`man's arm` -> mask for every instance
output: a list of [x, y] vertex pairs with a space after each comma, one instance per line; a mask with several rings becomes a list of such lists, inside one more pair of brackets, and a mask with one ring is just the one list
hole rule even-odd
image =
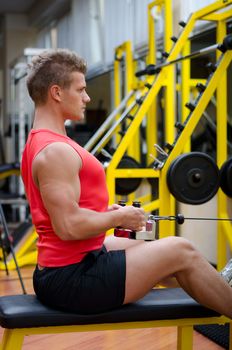
[[65, 143], [57, 142], [48, 146], [37, 155], [33, 162], [33, 178], [40, 191], [44, 205], [49, 214], [54, 231], [62, 240], [86, 239], [92, 237], [113, 227], [120, 226], [134, 230], [141, 230], [145, 223], [144, 212], [142, 208], [135, 208], [131, 206], [121, 207], [116, 206], [115, 210], [111, 210], [104, 213], [95, 212], [95, 211], [79, 207], [78, 203], [80, 195], [80, 181], [78, 175], [82, 165], [81, 159], [75, 150], [70, 146]]

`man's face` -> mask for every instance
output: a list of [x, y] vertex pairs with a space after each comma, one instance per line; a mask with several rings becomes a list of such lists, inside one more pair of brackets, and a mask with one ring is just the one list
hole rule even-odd
[[79, 121], [84, 119], [84, 115], [86, 108], [86, 104], [90, 102], [90, 99], [86, 91], [86, 85], [84, 73], [76, 72], [71, 73], [72, 81], [69, 87], [70, 88], [62, 89], [62, 99], [61, 106], [65, 121], [67, 119]]

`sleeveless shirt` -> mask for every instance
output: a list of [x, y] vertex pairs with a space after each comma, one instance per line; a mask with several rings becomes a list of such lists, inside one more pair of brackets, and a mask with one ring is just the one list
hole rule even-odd
[[21, 173], [30, 207], [31, 216], [38, 236], [37, 249], [38, 247], [38, 264], [47, 267], [64, 266], [75, 263], [80, 262], [89, 251], [100, 249], [102, 247], [105, 236], [105, 231], [96, 236], [83, 240], [61, 240], [52, 227], [50, 218], [42, 200], [40, 192], [34, 182], [32, 175], [32, 163], [37, 154], [48, 145], [54, 142], [63, 142], [69, 144], [78, 154], [82, 161], [82, 166], [79, 172], [80, 184], [80, 196], [78, 204], [81, 207], [93, 210], [99, 212], [106, 212], [108, 205], [108, 193], [106, 185], [104, 168], [100, 162], [91, 154], [67, 136], [59, 134], [47, 129], [40, 129], [36, 130], [32, 129], [29, 134], [22, 156]]

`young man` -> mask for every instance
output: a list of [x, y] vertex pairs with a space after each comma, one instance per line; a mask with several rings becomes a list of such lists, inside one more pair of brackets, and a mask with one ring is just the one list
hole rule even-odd
[[56, 308], [84, 313], [93, 313], [105, 311], [137, 300], [142, 297], [155, 285], [162, 280], [172, 276], [176, 277], [177, 281], [191, 296], [204, 305], [230, 317], [232, 316], [232, 288], [186, 239], [178, 237], [170, 237], [151, 242], [141, 242], [109, 236], [105, 237], [106, 230], [119, 226], [134, 230], [141, 230], [145, 224], [144, 209], [131, 206], [121, 207], [115, 204], [108, 208], [108, 196], [103, 168], [97, 159], [67, 136], [64, 124], [65, 120], [79, 121], [83, 119], [86, 106], [90, 99], [87, 93], [85, 80], [86, 64], [80, 57], [67, 50], [51, 51], [43, 53], [32, 60], [27, 82], [29, 93], [35, 104], [35, 116], [33, 126], [28, 138], [22, 158], [22, 174], [34, 224], [38, 234], [38, 264], [35, 270], [33, 279], [35, 292], [42, 302]]

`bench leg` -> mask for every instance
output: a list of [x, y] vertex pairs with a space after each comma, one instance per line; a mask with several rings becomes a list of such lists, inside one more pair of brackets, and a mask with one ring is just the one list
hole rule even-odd
[[4, 331], [2, 343], [1, 350], [21, 350], [22, 348], [24, 338], [24, 334], [20, 330], [16, 329], [5, 329]]
[[193, 346], [193, 327], [191, 326], [178, 326], [177, 339], [177, 350], [192, 350]]

